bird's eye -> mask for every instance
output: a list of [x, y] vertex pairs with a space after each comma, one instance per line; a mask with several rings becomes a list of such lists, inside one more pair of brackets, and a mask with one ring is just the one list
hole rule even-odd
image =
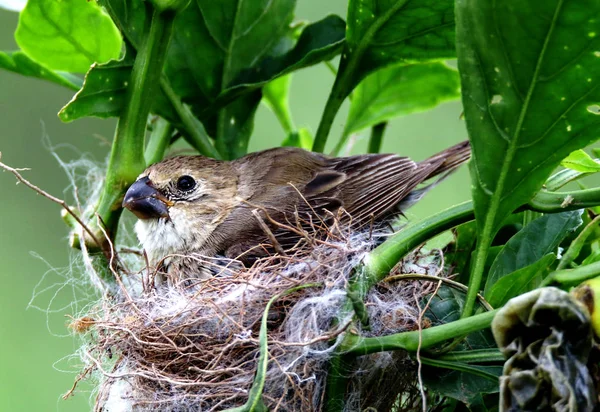
[[194, 179], [191, 176], [185, 175], [178, 178], [177, 183], [177, 188], [181, 191], [189, 191], [193, 189], [195, 187], [196, 183]]

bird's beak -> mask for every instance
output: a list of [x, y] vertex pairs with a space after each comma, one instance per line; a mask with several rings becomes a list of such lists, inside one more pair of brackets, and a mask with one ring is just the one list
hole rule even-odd
[[172, 203], [153, 187], [151, 182], [147, 176], [139, 179], [134, 183], [130, 187], [126, 193], [122, 205], [123, 207], [128, 209], [136, 215], [140, 219], [145, 219], [165, 217], [169, 217], [168, 208]]

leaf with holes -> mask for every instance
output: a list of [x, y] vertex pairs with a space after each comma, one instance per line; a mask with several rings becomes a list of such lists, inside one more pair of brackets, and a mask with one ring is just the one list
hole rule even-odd
[[348, 135], [395, 117], [429, 109], [442, 102], [460, 97], [460, 85], [457, 71], [442, 63], [429, 63], [425, 64], [405, 65], [397, 65], [376, 71], [362, 81], [353, 93], [347, 121], [343, 134]]
[[528, 202], [541, 187], [550, 174], [568, 154], [598, 139], [600, 135], [600, 116], [589, 110], [600, 101], [600, 35], [600, 20], [592, 17], [600, 13], [600, 1], [584, 0], [576, 2], [524, 0], [510, 0], [503, 2], [501, 7], [494, 2], [484, 2], [473, 0], [458, 0], [456, 5], [458, 66], [460, 71], [465, 116], [472, 146], [473, 157], [470, 164], [475, 212], [480, 237], [478, 261], [474, 270], [475, 280], [481, 273], [485, 251], [503, 220], [520, 206]]
[[93, 1], [69, 0], [56, 1], [52, 0], [29, 0], [20, 15], [15, 37], [18, 44], [27, 55], [39, 63], [53, 70], [81, 73], [85, 73], [94, 62], [102, 63], [118, 58], [121, 51], [122, 43], [121, 35], [109, 16]]
[[21, 51], [14, 52], [0, 52], [0, 68], [27, 76], [46, 80], [73, 90], [78, 90], [82, 83], [79, 77], [66, 73], [61, 73], [53, 71], [34, 61]]

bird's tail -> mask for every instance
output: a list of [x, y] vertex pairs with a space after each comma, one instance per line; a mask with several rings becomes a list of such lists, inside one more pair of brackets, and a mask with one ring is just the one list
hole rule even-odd
[[[440, 183], [453, 172], [456, 168], [470, 159], [471, 155], [471, 149], [469, 141], [464, 141], [418, 163], [417, 171], [414, 176], [415, 186], [419, 185], [419, 187], [412, 190], [398, 205], [398, 209], [402, 211], [407, 209], [422, 199], [425, 194]], [[431, 181], [433, 177], [437, 177], [435, 180]]]
[[452, 171], [462, 164], [468, 161], [471, 156], [471, 149], [469, 141], [464, 141], [422, 161], [418, 163], [419, 168], [427, 171], [427, 177], [423, 180], [426, 180], [446, 172]]

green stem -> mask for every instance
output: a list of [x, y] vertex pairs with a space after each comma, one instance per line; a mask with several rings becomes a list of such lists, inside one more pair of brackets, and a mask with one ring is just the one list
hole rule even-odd
[[575, 210], [600, 205], [600, 187], [596, 188], [564, 192], [551, 192], [544, 190], [540, 190], [528, 204], [529, 209], [545, 213], [553, 213], [561, 211]]
[[344, 409], [345, 396], [347, 391], [348, 378], [352, 372], [349, 366], [351, 365], [352, 361], [351, 357], [341, 354], [335, 354], [331, 359], [329, 363], [329, 369], [326, 388], [326, 398], [325, 412], [342, 412]]
[[180, 99], [173, 90], [167, 78], [164, 75], [160, 80], [160, 85], [162, 90], [172, 105], [181, 120], [181, 131], [185, 140], [200, 153], [205, 156], [221, 159], [222, 157], [211, 141], [202, 123], [194, 116], [189, 107], [183, 104]]
[[572, 269], [568, 269], [558, 270], [552, 273], [542, 282], [541, 286], [547, 286], [553, 283], [557, 283], [568, 286], [572, 285], [576, 285], [586, 280], [600, 276], [600, 261]]
[[354, 49], [346, 42], [335, 81], [329, 96], [321, 119], [316, 134], [312, 150], [316, 152], [323, 152], [325, 148], [328, 136], [335, 117], [344, 100], [352, 91], [364, 76], [356, 73], [364, 54], [370, 45], [373, 39], [382, 26], [404, 6], [408, 0], [397, 0], [385, 13], [373, 21], [373, 22]]
[[[346, 70], [342, 69], [340, 64], [340, 70], [337, 75], [333, 86], [327, 101], [318, 127], [313, 145], [312, 150], [316, 152], [323, 152], [325, 147], [330, 130], [334, 120], [344, 100], [350, 93], [353, 88], [351, 74], [357, 62], [352, 61]], [[342, 62], [344, 61], [342, 57]]]
[[[96, 211], [105, 226], [108, 235], [113, 239], [116, 234], [118, 221], [122, 210], [121, 202], [127, 188], [147, 166], [144, 157], [144, 139], [146, 128], [146, 123], [155, 92], [160, 78], [176, 14], [171, 11], [154, 11], [148, 34], [136, 57], [132, 71], [130, 84], [127, 90], [126, 103], [118, 122], [117, 128], [112, 147], [106, 177]], [[104, 239], [102, 232], [97, 226], [97, 219], [93, 215], [90, 224], [99, 239]], [[105, 245], [89, 245], [93, 247], [105, 247]]]
[[411, 352], [416, 352], [419, 347], [419, 340], [421, 340], [420, 350], [424, 350], [448, 340], [461, 337], [482, 329], [488, 328], [498, 310], [496, 310], [474, 315], [469, 317], [419, 331], [404, 332], [380, 337], [365, 338], [360, 336], [348, 333], [346, 338], [342, 344], [340, 351], [351, 355], [358, 356], [374, 353], [402, 349]]
[[556, 173], [549, 178], [544, 185], [545, 189], [551, 192], [555, 191], [559, 189], [570, 182], [582, 178], [591, 174], [577, 171], [569, 169], [565, 169]]
[[473, 350], [450, 352], [437, 357], [436, 359], [455, 362], [474, 363], [480, 363], [503, 362], [505, 359], [504, 355], [497, 349], [476, 349]]
[[364, 261], [365, 286], [367, 291], [373, 285], [377, 283], [389, 274], [390, 270], [405, 256], [418, 246], [435, 236], [449, 229], [474, 219], [473, 203], [469, 201], [454, 206], [415, 223], [409, 225], [396, 234], [392, 236], [383, 243], [368, 254]]
[[368, 149], [368, 153], [379, 153], [381, 149], [382, 142], [384, 133], [388, 123], [386, 122], [382, 122], [373, 126], [371, 130], [371, 135], [369, 140]]
[[174, 129], [173, 125], [168, 121], [158, 116], [154, 122], [153, 129], [149, 137], [144, 154], [145, 162], [147, 166], [156, 163], [163, 159], [166, 150], [171, 140]]
[[560, 260], [556, 270], [559, 271], [566, 267], [578, 257], [587, 239], [598, 227], [598, 223], [600, 220], [600, 216], [596, 216], [579, 234], [576, 238], [571, 244]]
[[462, 363], [458, 363], [429, 358], [421, 356], [421, 363], [425, 365], [441, 368], [465, 372], [469, 373], [494, 382], [498, 382], [498, 376], [494, 374], [467, 364]]

